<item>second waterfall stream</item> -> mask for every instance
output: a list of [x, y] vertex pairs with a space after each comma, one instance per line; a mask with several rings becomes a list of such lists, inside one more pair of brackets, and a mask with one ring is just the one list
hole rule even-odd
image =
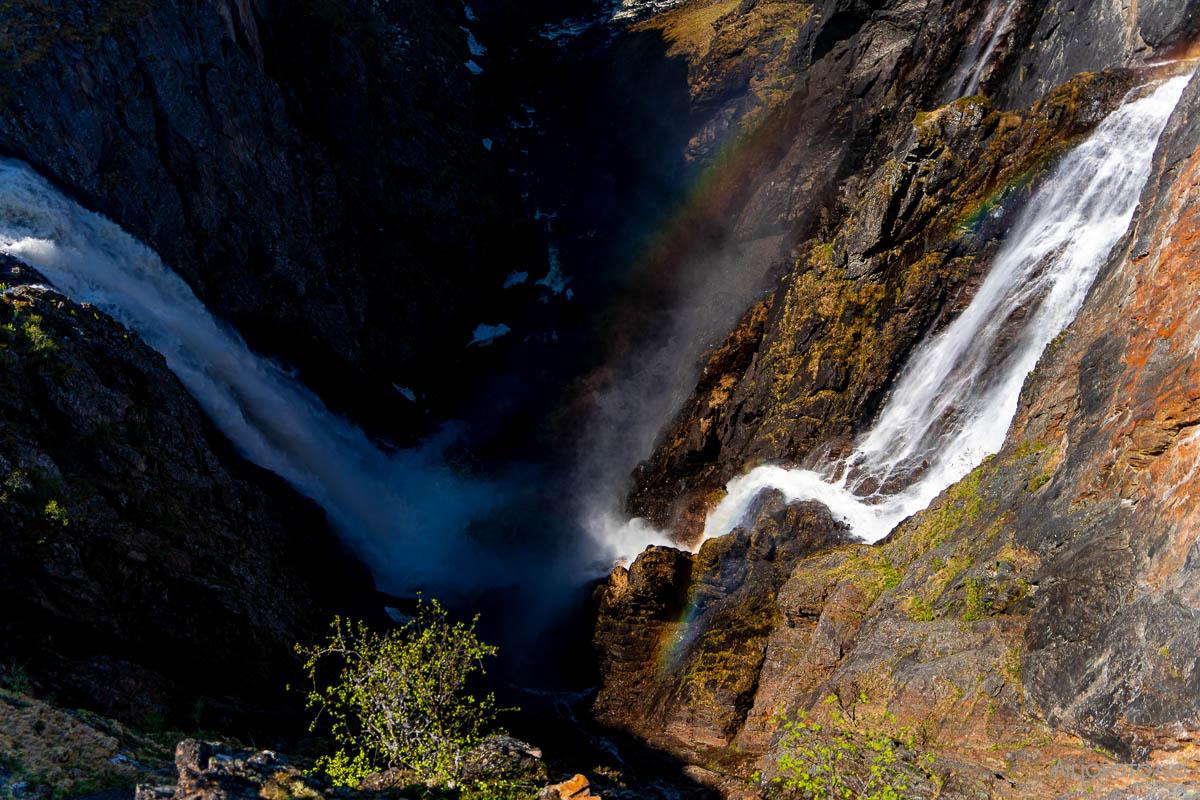
[[1149, 173], [1156, 144], [1190, 77], [1182, 76], [1165, 81], [1153, 91], [1123, 104], [1055, 168], [1021, 213], [971, 303], [951, 324], [922, 343], [911, 357], [873, 426], [858, 438], [850, 454], [815, 470], [762, 465], [728, 483], [726, 496], [707, 517], [705, 539], [724, 534], [742, 522], [756, 497], [766, 489], [780, 490], [789, 501], [820, 500], [860, 538], [877, 542], [908, 516], [920, 510], [1001, 447], [1016, 411], [1021, 387], [1048, 344], [1074, 319], [1102, 265], [1130, 224]]

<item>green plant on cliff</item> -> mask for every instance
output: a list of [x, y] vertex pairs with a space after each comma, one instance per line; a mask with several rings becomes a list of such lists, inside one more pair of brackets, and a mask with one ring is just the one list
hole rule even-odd
[[482, 742], [497, 713], [493, 695], [475, 693], [474, 686], [484, 673], [484, 660], [495, 655], [498, 649], [479, 640], [475, 632], [477, 618], [468, 623], [451, 621], [445, 609], [436, 601], [420, 603], [414, 616], [403, 626], [381, 635], [363, 623], [334, 618], [328, 639], [310, 647], [297, 646], [295, 650], [305, 658], [304, 669], [312, 685], [307, 697], [308, 706], [317, 712], [311, 729], [327, 728], [338, 750], [317, 760], [316, 767], [339, 785], [355, 786], [372, 773], [395, 769], [429, 786], [453, 784], [462, 776], [465, 755]]
[[903, 800], [922, 783], [936, 785], [940, 782], [930, 771], [934, 756], [915, 752], [913, 736], [897, 727], [895, 717], [886, 712], [874, 716], [859, 712], [859, 707], [867, 702], [866, 694], [860, 694], [856, 702], [845, 708], [835, 694], [825, 699], [819, 720], [802, 711], [796, 718], [776, 717], [783, 733], [776, 765], [779, 771], [773, 783], [786, 797], [812, 800]]

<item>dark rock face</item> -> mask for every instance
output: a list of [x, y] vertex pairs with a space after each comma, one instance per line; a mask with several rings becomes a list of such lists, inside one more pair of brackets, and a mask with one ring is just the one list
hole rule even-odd
[[159, 356], [111, 319], [44, 289], [21, 285], [0, 295], [0, 551], [0, 658], [22, 665], [40, 693], [139, 723], [155, 719], [192, 726], [261, 726], [278, 717], [283, 691], [293, 672], [291, 645], [318, 633], [336, 610], [369, 615], [370, 578], [340, 549], [319, 511], [273, 477], [243, 462], [208, 421]]
[[18, 0], [0, 8], [5, 89], [0, 114], [0, 152], [20, 157], [149, 244], [192, 285], [211, 310], [235, 324], [257, 349], [299, 366], [306, 380], [330, 401], [393, 433], [411, 433], [420, 416], [413, 405], [398, 402], [392, 384], [418, 388], [438, 409], [456, 398], [463, 371], [445, 368], [482, 354], [464, 349], [476, 324], [494, 320], [503, 275], [534, 256], [501, 167], [484, 148], [473, 102], [463, 12], [457, 4], [240, 0], [185, 2]]
[[1021, 0], [1013, 8], [1015, 21], [1010, 36], [1012, 57], [1003, 61], [1008, 76], [996, 78], [997, 101], [1006, 106], [1026, 105], [1054, 86], [1081, 72], [1131, 65], [1160, 56], [1179, 56], [1200, 30], [1200, 5], [1194, 0], [1152, 0], [1130, 4], [1112, 0], [1077, 0], [1063, 4], [1046, 4]]

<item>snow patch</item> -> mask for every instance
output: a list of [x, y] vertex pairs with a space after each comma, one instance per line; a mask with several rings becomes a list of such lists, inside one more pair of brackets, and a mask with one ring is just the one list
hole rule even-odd
[[511, 330], [507, 325], [503, 324], [491, 325], [482, 323], [476, 327], [473, 333], [473, 337], [467, 346], [488, 346], [495, 340], [509, 333]]

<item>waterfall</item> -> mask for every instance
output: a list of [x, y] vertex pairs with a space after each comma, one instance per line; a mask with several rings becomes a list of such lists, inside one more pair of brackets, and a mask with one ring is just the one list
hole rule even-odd
[[850, 455], [817, 471], [761, 466], [729, 483], [726, 497], [706, 519], [705, 538], [724, 534], [741, 523], [758, 492], [774, 488], [793, 500], [819, 500], [866, 541], [878, 541], [1001, 447], [1017, 408], [1021, 387], [1047, 345], [1073, 320], [1101, 266], [1130, 224], [1149, 173], [1156, 142], [1190, 78], [1185, 76], [1167, 80], [1151, 93], [1128, 102], [1107, 118], [1086, 141], [1069, 153], [1034, 194], [1016, 222], [971, 303], [950, 325], [921, 344], [911, 357], [873, 427], [862, 435]]
[[952, 100], [973, 95], [978, 91], [983, 75], [1000, 40], [1009, 29], [1018, 0], [991, 0], [979, 29], [981, 35], [973, 41], [963, 62], [956, 75], [955, 87], [947, 99]]
[[212, 317], [187, 284], [149, 249], [109, 220], [74, 203], [20, 161], [0, 160], [0, 250], [37, 269], [61, 292], [73, 300], [93, 304], [132, 329], [158, 352], [207, 414], [248, 460], [281, 476], [325, 509], [332, 523], [374, 570], [382, 588], [403, 592], [444, 572], [466, 582], [463, 571], [477, 565], [462, 563], [463, 533], [472, 520], [500, 502], [497, 487], [461, 476], [444, 464], [440, 456], [451, 434], [443, 433], [418, 450], [383, 452], [359, 428], [331, 412], [286, 369], [252, 352], [238, 334]]

